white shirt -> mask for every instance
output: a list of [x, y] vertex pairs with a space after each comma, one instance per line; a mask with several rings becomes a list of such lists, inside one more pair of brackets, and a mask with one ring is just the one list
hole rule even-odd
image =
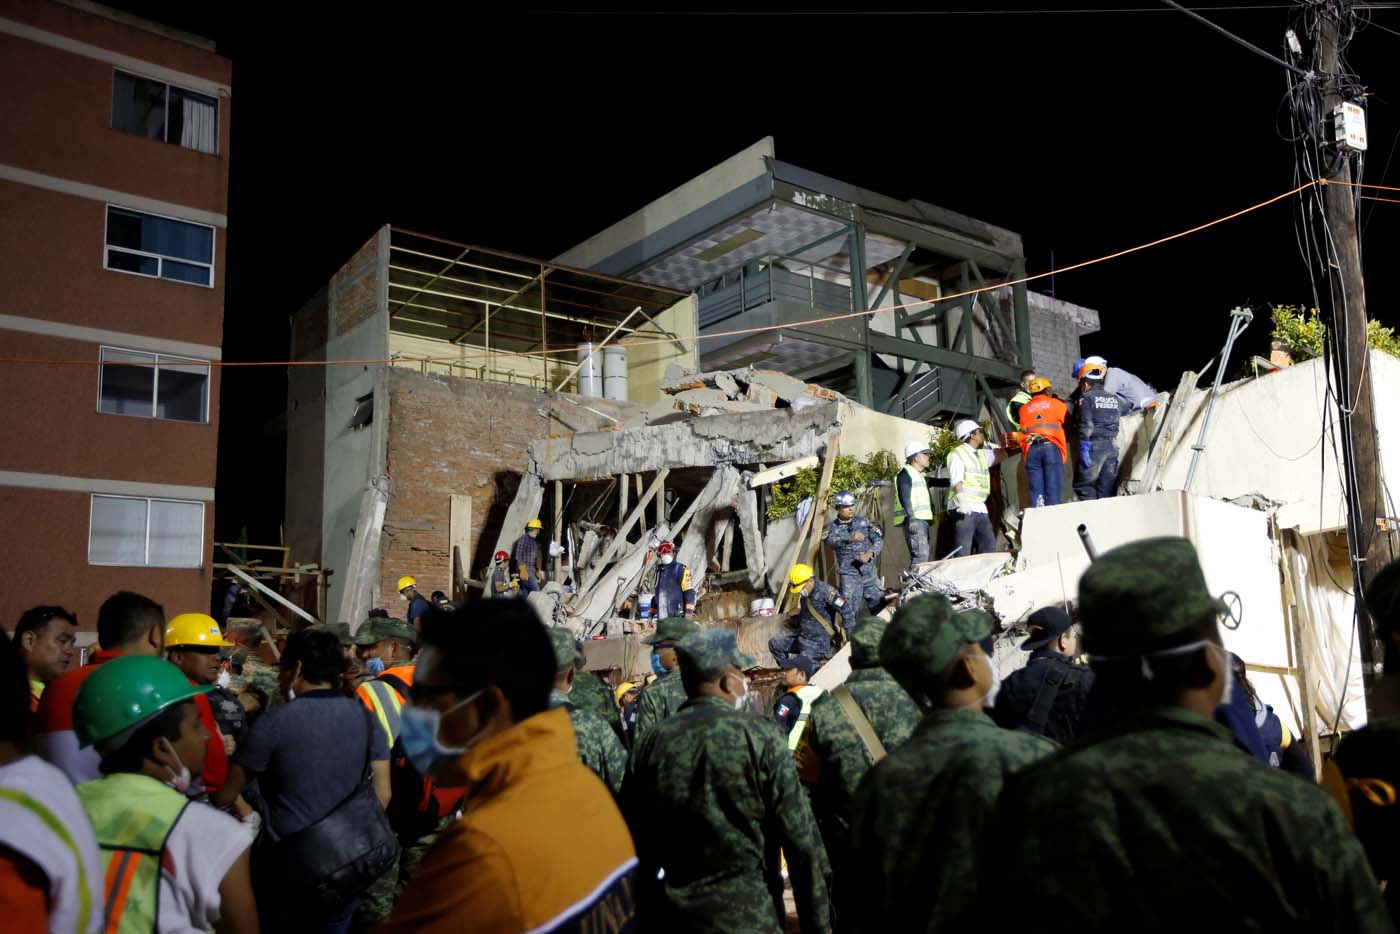
[[[0, 831], [4, 844], [33, 862], [48, 879], [48, 931], [58, 934], [94, 934], [103, 928], [103, 864], [93, 831], [74, 790], [62, 772], [36, 756], [27, 756], [0, 768]], [[86, 924], [79, 930], [82, 887], [87, 889], [88, 908]], [[66, 841], [47, 824], [43, 811], [54, 818], [69, 835]]]
[[[988, 470], [995, 464], [995, 453], [985, 446], [980, 449], [973, 449], [970, 444], [965, 443], [948, 456], [946, 465], [949, 473], [949, 486], [953, 491], [962, 480], [965, 472], [964, 455], [960, 452], [964, 449], [976, 456], [981, 457]], [[966, 512], [974, 513], [988, 513], [985, 503], [968, 504]]]
[[167, 840], [166, 847], [168, 859], [164, 860], [159, 887], [159, 934], [208, 934], [220, 917], [220, 884], [232, 865], [251, 844], [250, 836], [236, 819], [206, 804], [192, 801], [181, 814]]

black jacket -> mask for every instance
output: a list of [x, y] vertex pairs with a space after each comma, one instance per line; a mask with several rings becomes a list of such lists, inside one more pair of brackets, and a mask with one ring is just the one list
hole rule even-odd
[[[1079, 733], [1087, 699], [1094, 677], [1092, 670], [1048, 649], [1033, 650], [1027, 665], [1005, 678], [997, 698], [992, 717], [1001, 727], [1042, 735], [1063, 745], [1074, 739]], [[1035, 708], [1043, 685], [1048, 693], [1038, 715]], [[1032, 719], [1041, 719], [1043, 724], [1033, 723]]]

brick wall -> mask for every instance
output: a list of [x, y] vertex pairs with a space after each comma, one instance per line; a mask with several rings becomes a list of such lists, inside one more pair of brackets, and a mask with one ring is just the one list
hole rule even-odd
[[[425, 595], [435, 590], [450, 591], [449, 522], [450, 496], [463, 494], [472, 496], [470, 567], [465, 568], [469, 576], [479, 578], [518, 486], [518, 475], [528, 464], [527, 442], [569, 430], [595, 430], [611, 423], [602, 417], [530, 387], [390, 369], [388, 377], [388, 441], [387, 470], [392, 485], [381, 543], [380, 581], [374, 604], [391, 610], [399, 604], [394, 584], [401, 575], [414, 576]], [[627, 404], [589, 398], [588, 406], [616, 415], [631, 408]], [[568, 427], [550, 413], [557, 408], [568, 420]]]

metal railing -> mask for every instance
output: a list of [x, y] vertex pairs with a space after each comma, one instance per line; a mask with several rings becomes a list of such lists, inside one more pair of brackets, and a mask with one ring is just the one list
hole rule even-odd
[[852, 289], [848, 286], [774, 266], [770, 266], [755, 274], [741, 269], [737, 281], [699, 298], [699, 324], [702, 329], [771, 301], [781, 301], [808, 306], [818, 312], [834, 314], [852, 310]]

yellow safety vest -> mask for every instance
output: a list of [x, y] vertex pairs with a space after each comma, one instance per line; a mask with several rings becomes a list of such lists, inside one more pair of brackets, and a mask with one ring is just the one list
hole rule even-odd
[[1012, 406], [1019, 404], [1023, 405], [1031, 400], [1032, 396], [1024, 390], [1020, 390], [1009, 400], [1005, 408], [1006, 413], [1013, 426], [1020, 424], [1018, 415], [1013, 413]]
[[959, 512], [968, 512], [968, 507], [983, 505], [991, 493], [990, 472], [987, 467], [983, 453], [964, 443], [948, 455], [948, 463], [951, 464], [953, 458], [958, 458], [963, 463], [964, 471], [960, 484], [961, 489], [954, 494], [953, 505]]
[[823, 688], [808, 684], [793, 692], [801, 702], [801, 708], [797, 720], [788, 734], [788, 747], [791, 752], [796, 753], [802, 739], [811, 712], [813, 701], [823, 693]]
[[[902, 472], [907, 473], [911, 479], [910, 502], [914, 518], [932, 522], [933, 516], [931, 500], [927, 482], [923, 474], [910, 464], [906, 464]], [[907, 517], [896, 486], [893, 521], [896, 526], [902, 525]]]

